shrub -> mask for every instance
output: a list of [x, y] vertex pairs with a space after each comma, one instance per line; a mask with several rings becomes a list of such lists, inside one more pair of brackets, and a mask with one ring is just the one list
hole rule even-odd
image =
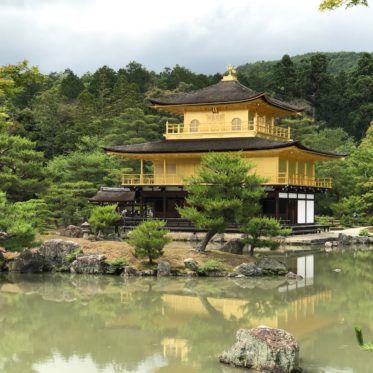
[[80, 248], [78, 248], [73, 251], [69, 253], [65, 256], [65, 260], [69, 263], [71, 263], [76, 260], [79, 255], [83, 253], [83, 250]]
[[227, 271], [227, 268], [225, 264], [219, 261], [214, 259], [211, 259], [207, 261], [202, 265], [201, 265], [198, 272], [203, 273], [214, 272], [218, 272]]
[[165, 235], [170, 232], [164, 228], [167, 222], [163, 221], [151, 220], [153, 221], [147, 221], [142, 223], [132, 231], [132, 235], [131, 236], [133, 244], [135, 248], [133, 255], [137, 258], [143, 258], [147, 257], [149, 259], [149, 263], [152, 264], [153, 260], [163, 255], [163, 247], [171, 240]]
[[122, 272], [125, 266], [126, 266], [129, 264], [127, 259], [125, 258], [120, 257], [110, 261], [107, 261], [108, 267], [106, 271], [109, 274], [118, 274]]
[[97, 233], [100, 231], [107, 233], [112, 226], [115, 222], [119, 221], [120, 217], [115, 211], [116, 205], [107, 205], [105, 206], [98, 206], [93, 209], [89, 218], [89, 222], [93, 230]]
[[359, 236], [369, 237], [367, 236], [369, 236], [369, 232], [368, 229], [364, 228], [366, 229], [361, 229], [359, 232]]
[[251, 245], [250, 251], [250, 255], [253, 256], [254, 254], [254, 249], [260, 247], [268, 247], [272, 250], [276, 249], [280, 246], [279, 242], [270, 238], [277, 236], [286, 236], [292, 233], [291, 229], [282, 229], [279, 222], [275, 219], [271, 218], [263, 218], [257, 217], [250, 220], [244, 228], [244, 233], [248, 234], [250, 237], [244, 239], [244, 242]]

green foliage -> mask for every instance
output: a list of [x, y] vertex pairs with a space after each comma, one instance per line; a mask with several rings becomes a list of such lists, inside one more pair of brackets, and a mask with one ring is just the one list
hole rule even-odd
[[62, 225], [66, 226], [70, 224], [80, 224], [88, 218], [93, 207], [87, 200], [97, 192], [97, 188], [89, 182], [81, 181], [77, 182], [64, 182], [51, 184], [47, 191], [43, 194], [43, 198], [49, 209], [56, 226]]
[[366, 229], [361, 229], [359, 232], [359, 236], [368, 237], [369, 237], [369, 233], [368, 229], [364, 228]]
[[336, 217], [341, 219], [344, 218], [348, 218], [350, 219], [360, 217], [363, 215], [366, 207], [365, 203], [362, 197], [355, 195], [350, 196], [342, 198], [340, 202], [336, 203], [331, 206], [334, 213]]
[[16, 251], [22, 250], [23, 248], [35, 246], [36, 245], [35, 238], [37, 232], [33, 225], [33, 221], [30, 216], [18, 214], [18, 212], [23, 210], [19, 206], [17, 207], [13, 204], [7, 201], [4, 193], [0, 193], [0, 231], [5, 232], [6, 236], [5, 238], [1, 240], [1, 246], [5, 247], [7, 250]]
[[219, 261], [214, 259], [207, 260], [204, 264], [199, 267], [198, 272], [201, 273], [216, 272], [220, 272], [227, 271], [227, 268], [225, 264]]
[[223, 232], [229, 224], [234, 223], [241, 224], [259, 211], [259, 200], [263, 196], [264, 190], [261, 184], [263, 180], [254, 174], [248, 174], [252, 167], [250, 163], [242, 159], [240, 154], [214, 153], [210, 153], [202, 157], [201, 165], [196, 176], [189, 178], [187, 187], [188, 195], [186, 199], [187, 205], [178, 209], [182, 216], [192, 221], [197, 228], [208, 230], [207, 238], [202, 242], [199, 250], [204, 251], [207, 244], [214, 234]]
[[334, 217], [330, 216], [315, 216], [315, 219], [316, 223], [326, 225], [330, 225], [335, 220]]
[[255, 248], [262, 247], [268, 247], [272, 250], [277, 249], [280, 245], [278, 241], [271, 240], [271, 237], [280, 236], [286, 236], [291, 234], [291, 229], [282, 229], [279, 223], [276, 219], [270, 218], [258, 218], [256, 217], [249, 220], [243, 228], [245, 234], [250, 236], [243, 240], [247, 243], [251, 245], [250, 253], [252, 257], [253, 256]]
[[355, 333], [359, 346], [364, 350], [369, 351], [373, 351], [373, 343], [364, 343], [363, 335], [361, 327], [355, 327]]
[[117, 205], [107, 205], [105, 206], [97, 206], [93, 208], [89, 220], [89, 222], [93, 230], [97, 232], [101, 231], [107, 233], [116, 221], [117, 223], [120, 219], [120, 215], [115, 211]]
[[124, 267], [129, 265], [128, 259], [120, 257], [110, 261], [107, 261], [108, 266], [106, 270], [106, 273], [111, 274], [118, 274], [123, 271]]
[[42, 233], [52, 226], [53, 220], [53, 216], [50, 211], [48, 206], [43, 199], [32, 199], [27, 201], [21, 202], [17, 202], [14, 204], [14, 208], [19, 218], [31, 223], [32, 227], [36, 229], [38, 232]]
[[75, 261], [79, 255], [83, 253], [83, 250], [80, 248], [78, 248], [73, 251], [67, 254], [65, 257], [66, 262], [71, 263]]
[[366, 0], [323, 0], [318, 8], [322, 11], [329, 10], [333, 10], [338, 8], [344, 6], [348, 8], [355, 6], [360, 5], [368, 6], [368, 1]]
[[142, 223], [132, 231], [131, 238], [134, 248], [135, 248], [133, 254], [136, 258], [143, 258], [148, 257], [150, 265], [154, 259], [156, 259], [163, 255], [163, 249], [166, 244], [170, 242], [170, 238], [166, 237], [168, 231], [165, 227], [167, 222], [163, 221], [151, 220]]
[[0, 186], [2, 191], [6, 192], [9, 199], [13, 201], [21, 200], [25, 200], [29, 198], [35, 198], [37, 194], [43, 191], [46, 187], [45, 174], [42, 168], [43, 154], [35, 150], [35, 144], [29, 140], [18, 136], [9, 135], [7, 132], [0, 129]]

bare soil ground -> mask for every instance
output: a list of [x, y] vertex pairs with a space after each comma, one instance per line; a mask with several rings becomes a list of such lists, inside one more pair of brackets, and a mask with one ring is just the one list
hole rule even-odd
[[[227, 253], [222, 252], [218, 250], [210, 249], [204, 253], [200, 253], [190, 248], [186, 247], [185, 243], [178, 244], [178, 241], [174, 241], [165, 247], [164, 254], [158, 261], [163, 260], [169, 262], [172, 268], [183, 268], [184, 266], [183, 260], [187, 258], [192, 258], [200, 264], [203, 264], [207, 261], [212, 259], [217, 260], [225, 264], [228, 270], [244, 262], [251, 262], [255, 260], [249, 256], [244, 255], [244, 256]], [[53, 239], [60, 239], [73, 241], [80, 245], [84, 252], [102, 253], [110, 260], [121, 258], [127, 259], [130, 264], [139, 268], [143, 268], [147, 267], [147, 260], [140, 261], [132, 255], [133, 248], [127, 242], [105, 241], [92, 241], [80, 238], [74, 238], [57, 235], [42, 235], [37, 238], [42, 241]]]

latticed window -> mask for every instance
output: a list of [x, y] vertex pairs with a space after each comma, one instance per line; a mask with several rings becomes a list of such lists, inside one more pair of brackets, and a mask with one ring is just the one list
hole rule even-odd
[[198, 132], [199, 130], [199, 124], [200, 124], [198, 120], [195, 119], [191, 121], [190, 126], [190, 132]]
[[231, 123], [232, 123], [232, 130], [235, 131], [240, 131], [241, 129], [241, 119], [239, 118], [234, 118]]

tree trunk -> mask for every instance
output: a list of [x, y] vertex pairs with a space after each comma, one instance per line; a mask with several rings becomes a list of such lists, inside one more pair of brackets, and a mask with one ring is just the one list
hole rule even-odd
[[206, 248], [207, 245], [212, 238], [215, 234], [217, 232], [213, 231], [208, 231], [205, 236], [201, 243], [197, 246], [196, 250], [200, 252], [205, 252]]
[[254, 245], [250, 245], [250, 256], [252, 256], [253, 258], [254, 254], [254, 249], [255, 249]]

